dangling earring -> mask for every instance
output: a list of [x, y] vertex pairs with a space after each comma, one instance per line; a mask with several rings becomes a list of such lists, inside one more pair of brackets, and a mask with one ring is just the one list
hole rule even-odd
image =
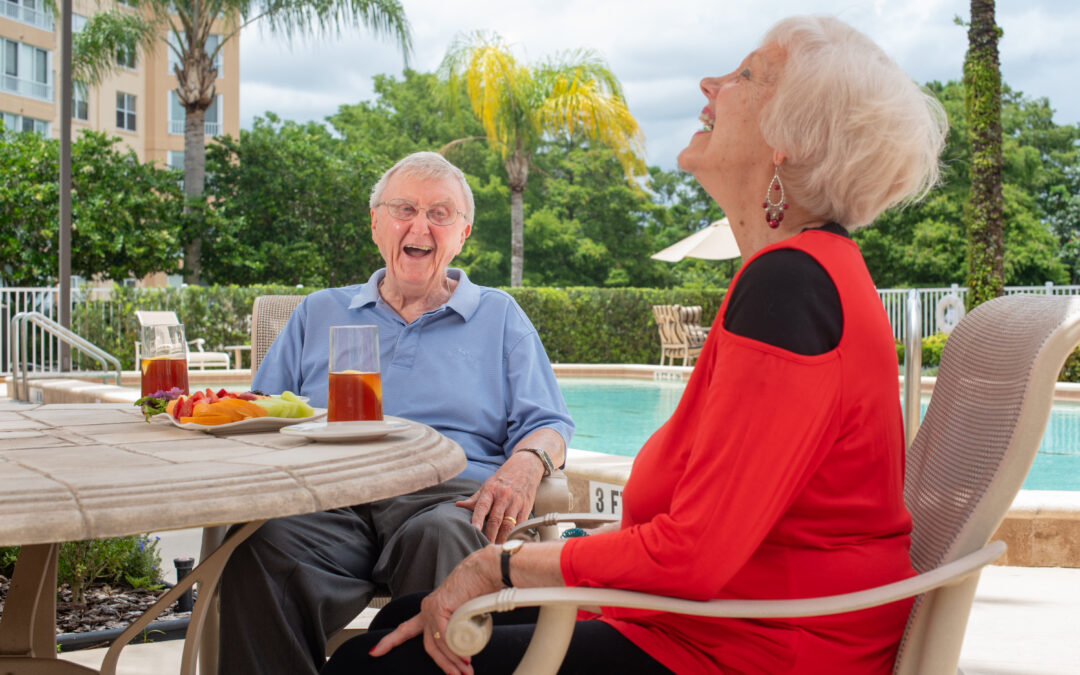
[[[779, 165], [774, 167], [774, 175], [767, 190], [766, 199], [761, 206], [765, 211], [765, 219], [771, 229], [778, 228], [780, 223], [784, 217], [783, 211], [788, 209], [788, 204], [785, 203], [783, 186], [779, 176]], [[775, 192], [779, 192], [779, 199], [774, 202], [773, 197]]]

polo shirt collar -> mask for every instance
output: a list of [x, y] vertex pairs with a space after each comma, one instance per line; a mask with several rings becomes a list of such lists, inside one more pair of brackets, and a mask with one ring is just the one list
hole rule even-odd
[[[480, 300], [480, 288], [471, 282], [463, 270], [455, 268], [448, 268], [447, 273], [448, 277], [457, 280], [458, 284], [449, 300], [444, 306], [456, 312], [467, 322], [478, 308]], [[360, 308], [377, 304], [381, 299], [378, 289], [379, 283], [385, 278], [386, 272], [385, 268], [381, 268], [373, 273], [367, 282], [361, 286], [359, 291], [350, 302], [349, 309]]]

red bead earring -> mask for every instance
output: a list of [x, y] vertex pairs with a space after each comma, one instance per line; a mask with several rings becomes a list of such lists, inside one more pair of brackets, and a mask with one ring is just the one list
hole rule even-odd
[[[765, 219], [770, 228], [777, 229], [784, 217], [783, 211], [788, 210], [788, 205], [784, 200], [784, 191], [782, 183], [779, 176], [779, 165], [774, 167], [774, 176], [770, 182], [765, 201], [761, 206], [765, 211]], [[779, 192], [778, 198], [775, 202], [773, 198], [774, 192]]]

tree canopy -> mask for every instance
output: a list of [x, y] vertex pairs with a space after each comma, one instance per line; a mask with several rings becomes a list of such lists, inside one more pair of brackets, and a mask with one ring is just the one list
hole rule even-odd
[[[175, 172], [139, 162], [133, 151], [118, 149], [119, 139], [99, 133], [83, 132], [72, 144], [72, 273], [89, 278], [99, 274], [117, 281], [161, 271], [175, 271], [179, 262], [179, 233], [182, 226], [182, 197]], [[0, 131], [0, 243], [0, 285], [29, 286], [55, 283], [58, 268], [59, 186], [59, 142], [33, 134]]]

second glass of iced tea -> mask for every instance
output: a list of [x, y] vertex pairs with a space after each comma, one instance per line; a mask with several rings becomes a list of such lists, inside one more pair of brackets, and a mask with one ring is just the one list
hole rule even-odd
[[148, 325], [142, 327], [140, 341], [141, 394], [146, 396], [159, 392], [166, 392], [174, 388], [179, 388], [185, 396], [189, 393], [188, 385], [187, 352], [183, 325]]
[[335, 326], [330, 327], [329, 348], [328, 422], [368, 420], [382, 420], [381, 383], [377, 326], [371, 325]]

